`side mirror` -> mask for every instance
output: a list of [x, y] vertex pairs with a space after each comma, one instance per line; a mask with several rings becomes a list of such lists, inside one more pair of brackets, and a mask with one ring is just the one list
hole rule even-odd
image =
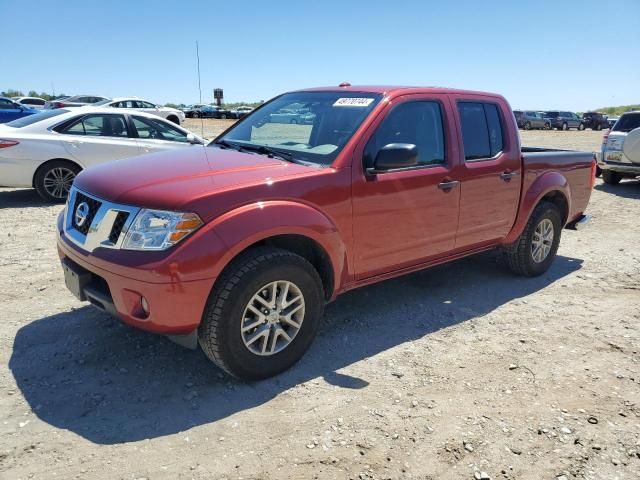
[[392, 143], [386, 145], [379, 150], [374, 160], [373, 167], [367, 170], [371, 173], [383, 172], [389, 170], [412, 167], [417, 165], [418, 157], [418, 150], [416, 144], [398, 143]]
[[202, 141], [193, 134], [191, 133], [187, 135], [187, 141], [191, 144], [202, 144]]

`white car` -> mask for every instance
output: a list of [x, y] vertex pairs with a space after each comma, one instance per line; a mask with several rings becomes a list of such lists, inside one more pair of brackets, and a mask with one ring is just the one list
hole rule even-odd
[[11, 97], [16, 102], [29, 108], [36, 109], [44, 109], [46, 101], [44, 99], [37, 97]]
[[83, 107], [81, 108], [47, 110], [0, 125], [0, 186], [34, 188], [44, 200], [58, 202], [64, 201], [75, 177], [82, 170], [103, 162], [133, 157], [151, 152], [183, 148], [200, 148], [206, 141], [179, 126], [153, 115], [127, 110], [117, 111], [112, 108]]
[[622, 114], [609, 133], [604, 135], [601, 155], [598, 164], [602, 172], [603, 182], [612, 185], [618, 184], [623, 178], [634, 178], [640, 175], [640, 111], [633, 111]]
[[157, 105], [142, 99], [131, 97], [119, 97], [99, 102], [92, 106], [97, 106], [119, 108], [138, 111], [162, 117], [178, 125], [186, 118], [184, 112], [178, 109]]

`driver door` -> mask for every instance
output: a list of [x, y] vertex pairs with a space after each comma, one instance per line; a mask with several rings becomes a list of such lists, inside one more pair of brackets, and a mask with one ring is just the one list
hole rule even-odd
[[[355, 273], [358, 280], [426, 262], [445, 255], [454, 248], [459, 213], [460, 187], [453, 174], [456, 163], [457, 149], [453, 142], [455, 127], [451, 115], [447, 115], [448, 98], [444, 95], [407, 95], [388, 106], [384, 117], [364, 143], [357, 148], [353, 163], [353, 222], [355, 246]], [[414, 167], [391, 170], [369, 174], [365, 169], [372, 166], [374, 157], [382, 147], [394, 143], [416, 144], [418, 153], [418, 164]]]

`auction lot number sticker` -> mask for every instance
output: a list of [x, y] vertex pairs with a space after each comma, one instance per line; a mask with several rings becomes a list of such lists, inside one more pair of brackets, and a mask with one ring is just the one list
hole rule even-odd
[[367, 107], [373, 102], [374, 98], [338, 98], [332, 106], [351, 107]]

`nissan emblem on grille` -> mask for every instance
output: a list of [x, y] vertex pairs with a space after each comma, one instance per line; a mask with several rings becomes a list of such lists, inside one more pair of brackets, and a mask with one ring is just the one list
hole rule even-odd
[[82, 202], [77, 206], [75, 213], [75, 222], [78, 227], [80, 227], [84, 224], [87, 219], [89, 212], [89, 206], [86, 202]]

